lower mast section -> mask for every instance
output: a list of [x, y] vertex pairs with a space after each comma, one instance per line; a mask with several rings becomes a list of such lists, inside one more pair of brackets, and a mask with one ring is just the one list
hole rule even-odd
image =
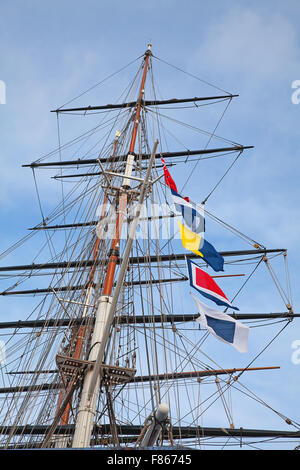
[[[90, 395], [89, 391], [93, 374], [93, 370], [89, 369], [85, 376], [82, 392], [80, 405], [78, 413], [72, 447], [78, 448], [89, 447], [95, 418], [97, 400], [100, 384], [100, 375], [98, 375], [93, 393]], [[112, 300], [112, 296], [101, 296], [99, 305], [96, 316], [96, 321], [92, 341], [92, 347], [89, 359], [92, 362], [96, 361], [100, 346], [103, 340], [103, 336], [105, 329]]]

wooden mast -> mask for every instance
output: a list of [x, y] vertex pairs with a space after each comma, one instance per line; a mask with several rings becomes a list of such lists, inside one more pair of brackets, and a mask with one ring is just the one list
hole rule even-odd
[[116, 223], [115, 235], [111, 247], [111, 253], [109, 259], [104, 287], [103, 290], [103, 295], [110, 296], [112, 291], [115, 271], [118, 260], [119, 244], [124, 217], [124, 213], [127, 203], [128, 196], [127, 191], [128, 181], [126, 177], [131, 170], [134, 159], [134, 153], [137, 133], [142, 105], [142, 101], [144, 94], [144, 89], [150, 54], [150, 45], [149, 48], [146, 52], [145, 55], [144, 69], [139, 94], [135, 116], [128, 157], [127, 158], [127, 165], [130, 166], [125, 173], [125, 178], [122, 185], [123, 190], [120, 195], [119, 204], [119, 208]]
[[[88, 359], [92, 362], [96, 361], [100, 347], [106, 340], [104, 336], [107, 325], [112, 299], [111, 295], [113, 287], [115, 272], [119, 259], [119, 249], [120, 237], [123, 225], [126, 207], [128, 200], [128, 190], [130, 187], [130, 178], [134, 161], [134, 153], [138, 128], [140, 120], [144, 90], [151, 51], [150, 43], [144, 57], [144, 67], [136, 108], [132, 133], [122, 185], [120, 189], [119, 204], [113, 239], [111, 246], [104, 285], [96, 315], [96, 319], [91, 344], [90, 355]], [[75, 431], [72, 446], [76, 448], [88, 447], [90, 444], [90, 440], [92, 432], [100, 382], [100, 376], [97, 377], [95, 385], [91, 396], [90, 391], [91, 382], [93, 379], [93, 370], [89, 369], [84, 378], [80, 404], [75, 427]]]
[[[97, 236], [93, 251], [93, 263], [90, 271], [85, 304], [89, 305], [93, 287], [94, 287], [94, 279], [96, 268], [96, 264], [98, 257], [99, 252], [98, 252], [101, 241], [101, 236]], [[78, 330], [76, 342], [74, 356], [73, 354], [74, 359], [79, 359], [81, 358], [83, 342], [85, 337], [86, 329], [86, 325], [81, 325]], [[59, 413], [61, 407], [63, 402], [63, 397], [68, 395], [69, 391], [72, 389], [75, 379], [70, 381], [66, 390], [62, 390], [60, 393], [57, 405], [57, 413]], [[68, 424], [73, 394], [72, 394], [66, 406], [61, 418], [60, 423], [62, 425]], [[112, 161], [110, 167], [111, 171], [113, 169], [120, 133], [117, 131], [114, 143], [112, 158]], [[105, 193], [100, 217], [99, 220], [101, 221], [105, 216], [107, 206], [108, 198], [108, 189]], [[84, 307], [83, 318], [87, 316], [88, 311], [88, 307]], [[107, 179], [112, 179], [109, 175]]]

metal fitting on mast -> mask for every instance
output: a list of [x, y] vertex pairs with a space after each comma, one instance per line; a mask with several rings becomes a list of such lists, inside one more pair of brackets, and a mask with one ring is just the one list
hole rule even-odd
[[155, 413], [151, 423], [146, 432], [140, 446], [142, 448], [154, 446], [166, 422], [168, 417], [169, 407], [167, 403], [160, 403]]
[[147, 49], [145, 53], [145, 57], [149, 56], [147, 55], [152, 55], [152, 50], [151, 52], [152, 44], [150, 43], [148, 43], [148, 45]]

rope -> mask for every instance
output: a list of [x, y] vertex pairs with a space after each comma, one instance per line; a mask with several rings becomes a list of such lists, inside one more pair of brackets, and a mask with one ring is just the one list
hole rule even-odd
[[291, 304], [290, 306], [289, 300], [287, 295], [284, 291], [273, 269], [268, 260], [267, 256], [264, 256], [263, 259], [267, 268], [276, 287], [283, 301], [288, 309], [291, 309]]
[[[209, 138], [207, 143], [204, 148], [205, 149], [207, 148], [213, 137], [217, 137], [215, 135], [215, 133], [221, 122], [231, 102], [231, 99], [230, 99], [222, 113], [212, 133]], [[197, 161], [192, 169], [192, 170], [188, 176], [188, 177], [184, 185], [183, 186], [181, 191], [183, 191], [191, 176], [195, 170], [199, 162], [200, 161]], [[209, 196], [208, 196], [206, 200], [207, 200]], [[240, 155], [239, 153], [238, 157]], [[230, 167], [228, 170], [229, 171]]]
[[242, 153], [242, 151], [240, 151], [234, 160], [228, 168], [223, 175], [216, 184], [206, 197], [202, 202], [202, 204], [205, 204], [209, 198], [214, 192], [223, 180], [233, 166], [236, 162]]
[[74, 101], [90, 91], [97, 87], [101, 85], [108, 80], [114, 76], [121, 72], [134, 63], [142, 57], [144, 56], [142, 55], [138, 57], [124, 66], [122, 68], [111, 74], [99, 82], [89, 88], [70, 100], [65, 103], [58, 108], [59, 110], [68, 104]]
[[152, 54], [152, 57], [181, 72], [206, 84], [212, 87], [229, 95], [231, 95], [231, 93], [221, 88], [216, 86], [209, 82], [202, 79], [197, 76], [185, 71], [177, 66], [174, 65], [169, 63], [166, 61]]

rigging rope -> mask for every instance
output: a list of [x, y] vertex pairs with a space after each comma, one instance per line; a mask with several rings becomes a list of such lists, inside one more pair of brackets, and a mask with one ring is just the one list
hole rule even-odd
[[[221, 122], [231, 102], [231, 99], [230, 99], [227, 104], [216, 125], [207, 142], [204, 148], [205, 149], [207, 148], [213, 137], [218, 137], [214, 135]], [[188, 176], [185, 183], [184, 184], [181, 191], [183, 191], [183, 190], [190, 179], [197, 166], [199, 162], [200, 161], [197, 161]], [[217, 186], [212, 190], [211, 194], [208, 195], [205, 201], [208, 199], [213, 192], [214, 190]], [[237, 157], [234, 162], [236, 161], [239, 156], [242, 152], [240, 152], [240, 153]], [[227, 173], [225, 173], [225, 174], [221, 180], [219, 181], [221, 182]], [[227, 172], [229, 171], [231, 167], [230, 167]]]
[[203, 206], [205, 204], [210, 197], [215, 191], [220, 184], [231, 169], [233, 166], [235, 164], [242, 153], [242, 151], [240, 151], [234, 160], [228, 168], [223, 175], [218, 181], [209, 193], [202, 202]]
[[114, 76], [123, 71], [128, 67], [134, 63], [142, 57], [144, 56], [142, 55], [141, 55], [121, 68], [115, 72], [111, 74], [94, 85], [90, 87], [86, 90], [78, 95], [72, 99], [68, 101], [62, 105], [58, 108], [59, 110], [68, 104], [74, 101], [90, 91], [95, 88], [102, 84]]
[[231, 93], [221, 88], [216, 86], [209, 82], [204, 80], [197, 76], [185, 71], [177, 66], [174, 65], [152, 54], [152, 57], [181, 72], [206, 84], [227, 94], [228, 94], [230, 97]]

